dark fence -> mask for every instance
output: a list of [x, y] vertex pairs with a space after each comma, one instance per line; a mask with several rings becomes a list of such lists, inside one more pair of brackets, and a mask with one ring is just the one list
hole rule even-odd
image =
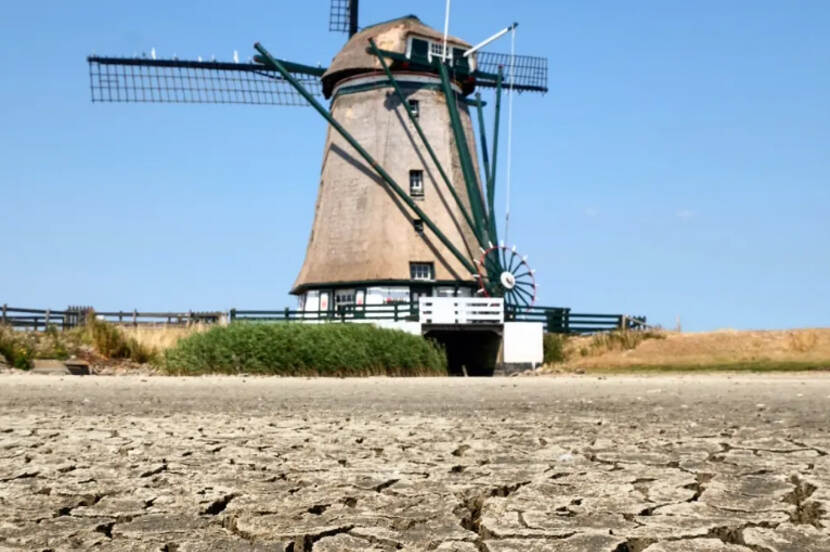
[[[62, 310], [16, 308], [3, 305], [0, 309], [0, 323], [22, 330], [44, 330], [50, 325], [64, 330], [83, 324], [89, 314], [94, 312], [96, 318], [115, 324], [128, 326], [157, 325], [185, 326], [193, 324], [216, 324], [236, 321], [269, 322], [357, 321], [362, 320], [418, 321], [418, 304], [396, 303], [392, 304], [341, 307], [333, 311], [300, 311], [287, 308], [280, 310], [245, 310], [231, 309], [227, 312], [221, 311], [156, 312], [122, 311], [98, 312], [89, 307], [72, 306]], [[596, 314], [574, 313], [568, 308], [538, 306], [519, 310], [505, 309], [505, 321], [543, 322], [546, 332], [566, 334], [586, 334], [617, 330], [636, 330], [648, 328], [645, 316], [633, 316], [618, 314]]]
[[648, 328], [645, 316], [633, 316], [618, 314], [605, 314], [573, 313], [569, 308], [533, 307], [515, 311], [506, 310], [505, 319], [517, 321], [540, 322], [545, 325], [545, 331], [551, 333], [574, 334], [586, 334], [606, 331], [621, 330], [635, 330]]
[[71, 306], [63, 310], [18, 308], [4, 304], [0, 309], [0, 323], [19, 329], [32, 330], [44, 330], [50, 326], [62, 329], [69, 329], [84, 324], [87, 316], [94, 312], [95, 318], [115, 324], [135, 326], [144, 325], [171, 325], [184, 326], [197, 323], [214, 324], [227, 320], [227, 312], [142, 312], [136, 311], [98, 312], [87, 306]]
[[292, 310], [288, 308], [273, 311], [265, 310], [246, 310], [230, 309], [230, 321], [280, 322], [291, 321], [350, 321], [364, 319], [369, 320], [418, 321], [418, 304], [400, 303], [393, 303], [384, 305], [368, 305], [341, 307], [331, 311], [306, 311]]

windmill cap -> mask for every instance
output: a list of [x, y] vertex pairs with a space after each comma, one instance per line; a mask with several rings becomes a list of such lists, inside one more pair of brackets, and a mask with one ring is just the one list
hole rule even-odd
[[[407, 39], [412, 35], [434, 40], [443, 41], [443, 33], [426, 25], [415, 15], [409, 15], [369, 26], [356, 33], [334, 57], [331, 64], [322, 77], [323, 91], [326, 98], [330, 98], [334, 88], [340, 80], [362, 73], [382, 71], [383, 69], [378, 59], [367, 51], [370, 37], [375, 41], [379, 49], [405, 54], [407, 49]], [[449, 45], [466, 49], [472, 46], [467, 42], [449, 35], [447, 39]]]

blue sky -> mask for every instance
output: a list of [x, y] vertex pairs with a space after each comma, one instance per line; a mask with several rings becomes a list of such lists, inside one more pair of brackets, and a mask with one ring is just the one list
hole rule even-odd
[[[550, 58], [550, 93], [517, 97], [515, 105], [511, 239], [537, 269], [541, 304], [572, 307], [576, 311], [645, 314], [655, 323], [692, 330], [723, 328], [780, 328], [830, 325], [830, 32], [830, 3], [822, 1], [556, 2], [454, 0], [451, 32], [474, 42], [518, 20], [517, 52]], [[312, 109], [262, 106], [90, 104], [86, 55], [134, 55], [155, 48], [160, 57], [231, 59], [234, 49], [245, 59], [258, 39], [279, 58], [326, 66], [345, 38], [327, 31], [328, 0], [175, 3], [149, 0], [140, 2], [103, 1], [8, 3], [0, 20], [0, 260], [0, 301], [16, 306], [60, 308], [69, 304], [90, 304], [99, 309], [178, 309], [278, 308], [295, 303], [287, 293], [303, 259], [313, 213], [326, 124]], [[413, 12], [435, 27], [443, 25], [443, 0], [415, 3], [362, 0], [361, 25]], [[504, 40], [489, 49], [507, 52], [510, 42]]]

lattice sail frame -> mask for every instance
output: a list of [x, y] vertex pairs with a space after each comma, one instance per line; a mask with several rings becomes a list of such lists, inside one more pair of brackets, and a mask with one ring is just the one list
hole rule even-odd
[[350, 21], [351, 17], [350, 0], [331, 0], [330, 4], [329, 25], [329, 31], [334, 32], [339, 32], [348, 33], [350, 30]]
[[[500, 66], [503, 71], [504, 79], [501, 86], [508, 87], [512, 84], [518, 91], [527, 91], [548, 92], [548, 59], [543, 57], [519, 55], [514, 56], [514, 61], [511, 67], [511, 55], [507, 54], [481, 51], [476, 54], [477, 70], [482, 72], [494, 74], [498, 73]], [[494, 87], [496, 82], [477, 80], [477, 86]]]
[[[239, 104], [297, 106], [308, 106], [308, 102], [275, 71], [269, 70], [258, 64], [208, 61], [194, 61], [170, 59], [124, 58], [91, 56], [87, 58], [89, 64], [90, 86], [92, 102]], [[314, 95], [323, 98], [319, 77], [303, 73], [291, 73]]]

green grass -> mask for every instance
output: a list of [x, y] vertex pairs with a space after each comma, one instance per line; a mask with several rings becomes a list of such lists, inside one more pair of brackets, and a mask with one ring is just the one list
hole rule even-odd
[[25, 339], [26, 336], [18, 336], [10, 327], [4, 326], [0, 326], [0, 353], [9, 365], [24, 370], [28, 370], [32, 368], [35, 355], [35, 350], [33, 344], [30, 339]]
[[297, 376], [358, 376], [379, 375], [400, 376], [447, 375], [446, 353], [437, 345], [421, 337], [395, 330], [383, 329], [367, 324], [272, 324], [236, 323], [225, 327], [218, 327], [184, 338], [173, 348], [166, 351], [162, 363], [169, 373], [177, 375], [195, 375], [211, 373], [236, 374], [240, 373]]
[[545, 333], [543, 337], [543, 362], [546, 364], [556, 363], [565, 361], [567, 357], [565, 349], [565, 345], [567, 341], [567, 336], [563, 334]]

